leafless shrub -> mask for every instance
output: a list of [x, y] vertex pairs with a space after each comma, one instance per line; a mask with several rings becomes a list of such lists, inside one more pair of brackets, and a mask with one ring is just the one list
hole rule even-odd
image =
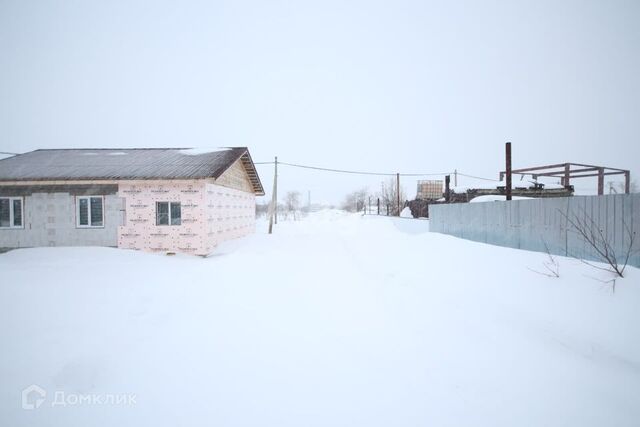
[[539, 271], [529, 268], [529, 270], [542, 275], [549, 277], [556, 278], [560, 278], [559, 269], [559, 264], [557, 260], [551, 253], [546, 241], [542, 240], [549, 260], [543, 262], [543, 267], [544, 265], [546, 271]]
[[594, 250], [597, 255], [598, 260], [608, 265], [608, 267], [602, 268], [581, 258], [582, 262], [594, 268], [615, 273], [616, 277], [624, 278], [624, 272], [630, 258], [636, 251], [634, 247], [636, 235], [627, 224], [623, 220], [623, 225], [627, 239], [627, 244], [623, 249], [621, 254], [617, 254], [612, 242], [590, 215], [583, 211], [583, 217], [575, 214], [571, 217], [563, 212], [561, 212], [567, 221], [583, 240]]

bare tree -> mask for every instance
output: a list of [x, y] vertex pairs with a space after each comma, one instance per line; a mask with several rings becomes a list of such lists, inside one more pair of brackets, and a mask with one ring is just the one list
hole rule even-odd
[[[397, 197], [398, 194], [397, 189], [397, 183], [395, 178], [391, 178], [386, 182], [382, 182], [381, 195], [381, 203], [386, 207], [388, 206], [390, 215], [399, 215], [397, 203], [398, 198]], [[406, 199], [406, 195], [402, 186], [400, 186], [400, 198], [401, 204], [400, 209], [401, 211]]]
[[[621, 182], [609, 181], [608, 183], [609, 189], [609, 193], [621, 194], [625, 193], [625, 183]], [[631, 180], [629, 187], [630, 193], [637, 193], [639, 189], [636, 180]]]
[[286, 193], [284, 202], [287, 213], [291, 213], [295, 221], [297, 218], [296, 214], [299, 209], [300, 205], [300, 201], [301, 195], [298, 191], [290, 191]]
[[350, 193], [346, 196], [342, 205], [342, 209], [351, 212], [358, 212], [364, 209], [367, 197], [368, 192], [366, 188], [362, 188], [364, 189], [357, 190]]
[[603, 268], [592, 264], [584, 260], [580, 260], [592, 267], [612, 272], [618, 277], [622, 278], [630, 257], [637, 251], [634, 248], [636, 235], [627, 224], [623, 220], [623, 225], [626, 236], [627, 245], [622, 248], [622, 253], [617, 253], [610, 238], [605, 234], [600, 226], [594, 221], [592, 217], [583, 211], [583, 215], [574, 214], [573, 217], [561, 212], [567, 221], [577, 233], [595, 252], [599, 261], [608, 265], [608, 268]]

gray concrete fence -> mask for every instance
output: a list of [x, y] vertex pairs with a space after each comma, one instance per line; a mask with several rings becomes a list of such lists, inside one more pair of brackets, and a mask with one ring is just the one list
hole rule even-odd
[[547, 247], [552, 254], [574, 257], [594, 261], [602, 261], [602, 259], [577, 231], [572, 222], [592, 226], [594, 231], [602, 234], [614, 250], [619, 261], [625, 256], [629, 245], [629, 232], [636, 234], [633, 251], [628, 264], [640, 268], [640, 194], [629, 194], [594, 196], [578, 196], [563, 198], [554, 198], [439, 205], [430, 205], [430, 230], [470, 240], [502, 246], [535, 251], [545, 252]]

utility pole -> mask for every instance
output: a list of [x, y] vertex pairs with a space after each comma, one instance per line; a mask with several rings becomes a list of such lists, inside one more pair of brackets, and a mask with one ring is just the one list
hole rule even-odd
[[271, 207], [270, 211], [269, 228], [268, 233], [272, 235], [274, 221], [274, 217], [276, 217], [276, 224], [277, 222], [277, 165], [277, 158], [276, 156], [275, 161], [276, 168], [275, 168], [273, 188], [272, 195]]
[[512, 161], [511, 146], [511, 142], [506, 142], [505, 148], [506, 160], [506, 189], [505, 187], [506, 198], [507, 202], [512, 200]]
[[401, 174], [397, 173], [396, 178], [396, 182], [397, 202], [397, 206], [398, 212], [397, 210], [397, 215], [400, 216], [400, 175]]
[[277, 188], [278, 166], [278, 159], [276, 155], [275, 157], [275, 161], [274, 182], [274, 192], [273, 194], [274, 198], [275, 220], [275, 224], [279, 223], [278, 222], [278, 204], [277, 199], [278, 201], [277, 192]]

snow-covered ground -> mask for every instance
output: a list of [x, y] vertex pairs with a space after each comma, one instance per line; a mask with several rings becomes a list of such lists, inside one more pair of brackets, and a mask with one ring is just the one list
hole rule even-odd
[[[188, 256], [166, 256], [103, 248], [46, 248], [11, 251], [0, 256], [0, 426], [415, 426], [637, 426], [640, 419], [640, 271], [631, 267], [615, 289], [597, 280], [601, 273], [577, 261], [559, 257], [560, 278], [550, 278], [532, 271], [543, 271], [547, 255], [481, 244], [427, 232], [428, 221], [352, 215], [334, 211], [317, 213], [302, 221], [279, 223], [273, 236], [266, 235], [261, 227], [256, 235], [228, 243], [207, 260]], [[21, 391], [33, 383], [45, 389], [46, 398], [38, 409], [21, 408]]]

